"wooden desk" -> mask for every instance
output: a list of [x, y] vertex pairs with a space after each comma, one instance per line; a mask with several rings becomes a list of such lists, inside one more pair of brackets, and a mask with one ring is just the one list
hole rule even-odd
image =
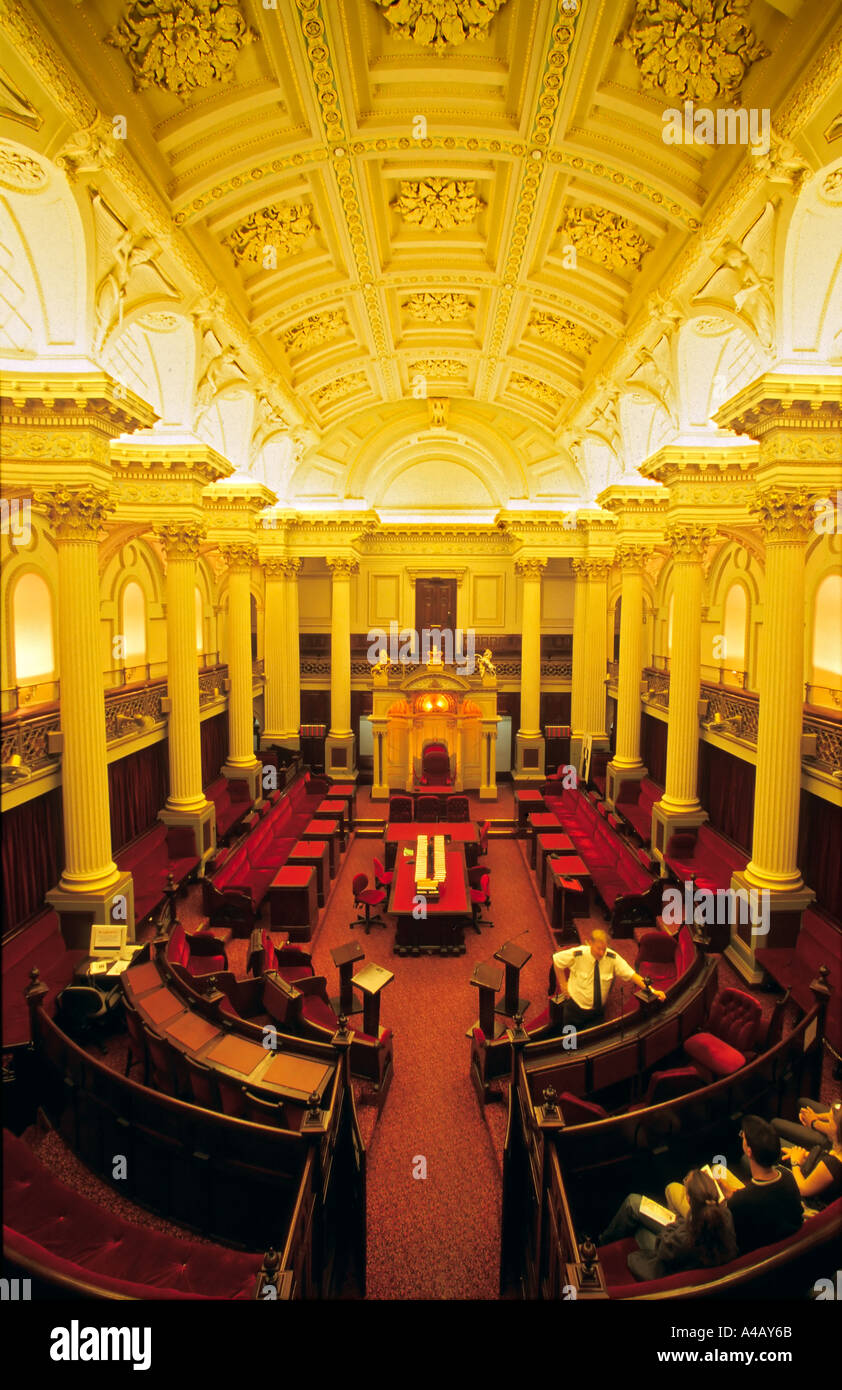
[[542, 792], [531, 789], [515, 790], [514, 801], [516, 810], [518, 835], [525, 836], [527, 830], [527, 819], [531, 812], [546, 811], [546, 806]]
[[345, 800], [330, 798], [322, 801], [314, 813], [315, 820], [337, 821], [339, 828], [340, 851], [344, 852], [346, 845], [345, 821], [346, 805]]
[[335, 876], [338, 862], [339, 822], [335, 820], [324, 820], [312, 819], [300, 834], [300, 840], [322, 840], [327, 842], [329, 846], [329, 860], [331, 877]]
[[290, 941], [306, 941], [310, 939], [313, 927], [318, 917], [316, 869], [311, 865], [291, 865], [287, 863], [280, 868], [269, 885], [270, 917], [272, 928], [287, 931]]
[[316, 869], [316, 886], [318, 907], [324, 907], [330, 881], [330, 873], [329, 842], [322, 840], [302, 840], [295, 844], [287, 857], [286, 863], [291, 866], [309, 865]]
[[472, 822], [439, 822], [434, 824], [413, 822], [389, 824], [385, 838], [385, 865], [387, 869], [393, 869], [397, 856], [398, 846], [404, 844], [414, 845], [420, 834], [433, 834], [444, 835], [450, 843], [477, 846], [479, 842], [479, 833], [476, 825]]
[[533, 870], [536, 866], [537, 846], [537, 837], [541, 832], [562, 833], [561, 823], [554, 813], [531, 811], [528, 817], [531, 837], [530, 856], [530, 864]]
[[465, 924], [473, 918], [463, 847], [456, 846], [446, 850], [446, 877], [438, 898], [426, 900], [426, 918], [416, 920], [412, 915], [416, 897], [414, 857], [410, 859], [401, 857], [397, 862], [387, 912], [396, 918], [395, 952], [400, 955], [418, 955], [423, 951], [445, 954], [465, 954], [464, 933]]
[[573, 843], [567, 835], [561, 833], [543, 832], [537, 836], [537, 856], [536, 869], [540, 895], [544, 898], [546, 891], [546, 883], [547, 861], [550, 856], [561, 853], [574, 853]]
[[589, 916], [591, 911], [592, 877], [584, 861], [576, 855], [562, 855], [551, 860], [548, 876], [547, 904], [551, 922], [555, 930], [559, 930], [562, 925], [560, 918], [561, 908], [561, 900], [557, 882], [558, 877], [575, 878], [581, 882], [584, 890], [582, 895], [575, 895], [579, 900], [570, 910], [572, 916]]

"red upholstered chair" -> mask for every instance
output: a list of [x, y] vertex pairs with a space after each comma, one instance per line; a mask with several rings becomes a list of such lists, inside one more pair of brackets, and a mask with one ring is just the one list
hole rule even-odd
[[411, 823], [413, 819], [413, 803], [411, 797], [401, 796], [391, 796], [389, 803], [388, 820], [392, 823]]
[[639, 941], [637, 959], [635, 966], [637, 973], [644, 977], [649, 977], [656, 986], [660, 987], [665, 983], [674, 982], [677, 977], [675, 959], [678, 946], [678, 938], [661, 931], [651, 930], [642, 935]]
[[[368, 889], [368, 875], [361, 873], [354, 876], [352, 887], [357, 916], [349, 926], [351, 930], [364, 922], [366, 934], [370, 934], [370, 926], [375, 925], [386, 926], [385, 921], [378, 915], [372, 916], [372, 909], [382, 906], [386, 900], [386, 892], [382, 889]], [[360, 915], [364, 912], [364, 918]]]
[[485, 926], [493, 927], [493, 922], [482, 918], [481, 913], [483, 908], [490, 903], [489, 892], [490, 875], [487, 870], [483, 870], [479, 888], [470, 888], [470, 897], [472, 908], [474, 929], [480, 934], [480, 927]]
[[422, 795], [417, 798], [415, 814], [415, 821], [421, 823], [437, 823], [439, 818], [439, 802], [438, 797], [430, 795]]
[[561, 1109], [566, 1125], [574, 1125], [585, 1124], [608, 1117], [608, 1112], [598, 1103], [587, 1101], [568, 1092], [563, 1092], [558, 1099], [558, 1103]]
[[446, 804], [446, 815], [445, 819], [450, 822], [464, 823], [470, 821], [470, 807], [468, 798], [460, 795], [448, 796]]
[[482, 890], [483, 886], [483, 879], [488, 879], [488, 884], [487, 902], [490, 907], [491, 902], [490, 893], [490, 870], [486, 867], [480, 866], [476, 866], [467, 870], [468, 883], [470, 888], [475, 889]]
[[703, 1079], [694, 1067], [682, 1067], [653, 1072], [645, 1096], [639, 1103], [628, 1108], [631, 1112], [658, 1105], [687, 1094], [704, 1085]]
[[738, 989], [725, 988], [714, 999], [706, 1024], [706, 1029], [689, 1038], [684, 1046], [685, 1052], [702, 1074], [712, 1079], [730, 1075], [744, 1067], [754, 1052], [762, 1021], [761, 1006], [752, 996]]
[[196, 976], [218, 973], [228, 969], [227, 955], [221, 942], [214, 936], [200, 932], [192, 933], [185, 931], [184, 938], [188, 954], [186, 967], [191, 975]]
[[394, 871], [386, 870], [380, 858], [374, 857], [373, 863], [375, 884], [378, 889], [386, 889], [390, 887], [394, 878]]
[[478, 850], [479, 856], [485, 856], [488, 852], [488, 842], [490, 827], [490, 820], [485, 820], [477, 825], [479, 839]]
[[421, 785], [447, 787], [451, 786], [450, 761], [446, 746], [439, 742], [431, 742], [422, 751], [422, 766]]

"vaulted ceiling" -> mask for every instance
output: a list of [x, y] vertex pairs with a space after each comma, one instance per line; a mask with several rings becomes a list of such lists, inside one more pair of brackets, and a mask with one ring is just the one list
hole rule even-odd
[[475, 506], [498, 439], [500, 483], [490, 497], [577, 496], [592, 490], [564, 443], [600, 417], [613, 363], [665, 284], [675, 284], [709, 212], [749, 158], [744, 145], [665, 142], [665, 108], [695, 105], [779, 110], [841, 10], [826, 0], [429, 0], [92, 0], [77, 4], [31, 0], [31, 8], [81, 78], [106, 121], [124, 115], [130, 150], [196, 254], [257, 340], [287, 416], [305, 427], [317, 475], [311, 490], [355, 495], [351, 474], [363, 455], [382, 473], [382, 501], [391, 485], [381, 450], [415, 467], [413, 447], [436, 424], [475, 451]]

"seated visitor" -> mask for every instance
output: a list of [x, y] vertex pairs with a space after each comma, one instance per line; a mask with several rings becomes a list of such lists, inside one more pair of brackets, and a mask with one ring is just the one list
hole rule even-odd
[[633, 1234], [640, 1248], [629, 1254], [627, 1262], [631, 1273], [639, 1280], [657, 1279], [681, 1269], [718, 1266], [736, 1258], [737, 1248], [731, 1213], [712, 1178], [700, 1170], [692, 1170], [684, 1180], [683, 1186], [687, 1203], [686, 1215], [677, 1216], [636, 1193], [627, 1198], [599, 1239], [600, 1246]]
[[833, 1141], [833, 1125], [831, 1107], [812, 1099], [800, 1097], [798, 1101], [798, 1122], [775, 1117], [771, 1122], [773, 1127], [783, 1142], [812, 1149], [817, 1143], [829, 1149]]
[[[792, 1235], [801, 1227], [803, 1216], [799, 1189], [791, 1173], [780, 1167], [781, 1146], [779, 1137], [768, 1122], [757, 1116], [746, 1115], [740, 1133], [744, 1154], [748, 1161], [751, 1177], [745, 1185], [731, 1171], [715, 1178], [726, 1198], [732, 1216], [739, 1254], [744, 1254]], [[679, 1215], [688, 1214], [689, 1202], [682, 1183], [671, 1183], [666, 1188], [667, 1205]]]
[[783, 1158], [791, 1164], [791, 1172], [804, 1202], [809, 1208], [820, 1209], [829, 1204], [842, 1194], [842, 1103], [837, 1102], [831, 1107], [830, 1114], [833, 1126], [833, 1139], [829, 1148], [819, 1150], [818, 1145], [814, 1146], [812, 1155], [806, 1148], [795, 1146], [783, 1147]]
[[[589, 1027], [602, 1021], [606, 1002], [616, 975], [625, 980], [632, 980], [640, 988], [646, 988], [644, 979], [617, 953], [608, 949], [608, 936], [602, 929], [595, 929], [587, 946], [566, 949], [553, 955], [559, 992], [568, 996], [564, 1008], [564, 1026], [573, 1025], [579, 1028]], [[662, 1001], [667, 997], [663, 992], [652, 988], [651, 994]], [[568, 969], [569, 977], [566, 986], [561, 973], [562, 969]]]

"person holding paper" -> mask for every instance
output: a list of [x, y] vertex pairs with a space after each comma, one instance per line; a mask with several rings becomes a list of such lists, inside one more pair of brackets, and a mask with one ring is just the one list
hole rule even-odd
[[682, 1184], [687, 1206], [686, 1215], [679, 1216], [645, 1196], [633, 1194], [626, 1199], [599, 1239], [600, 1246], [633, 1234], [640, 1248], [628, 1255], [627, 1263], [632, 1274], [639, 1280], [657, 1279], [680, 1269], [717, 1266], [736, 1258], [737, 1248], [732, 1218], [726, 1202], [712, 1177], [700, 1170], [692, 1170]]
[[806, 1205], [816, 1210], [821, 1209], [836, 1199], [842, 1192], [842, 1104], [835, 1102], [830, 1111], [833, 1141], [828, 1149], [820, 1150], [817, 1145], [812, 1155], [803, 1147], [784, 1147], [783, 1158], [790, 1163], [792, 1176]]
[[[569, 996], [564, 1007], [564, 1025], [573, 1025], [578, 1028], [590, 1027], [602, 1021], [605, 1007], [615, 976], [632, 981], [641, 989], [647, 988], [644, 979], [617, 953], [608, 949], [608, 938], [606, 932], [598, 928], [593, 933], [587, 946], [566, 949], [553, 955], [559, 991]], [[651, 995], [662, 1001], [667, 997], [662, 991], [651, 989]], [[564, 968], [570, 972], [566, 987], [561, 972]]]

